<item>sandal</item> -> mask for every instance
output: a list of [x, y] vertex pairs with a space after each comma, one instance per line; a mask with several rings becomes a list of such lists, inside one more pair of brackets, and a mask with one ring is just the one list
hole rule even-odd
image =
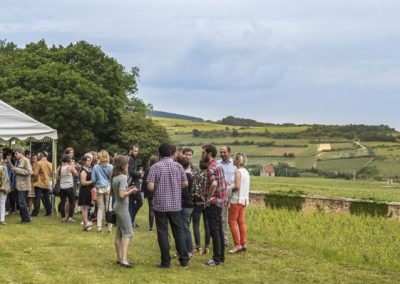
[[92, 230], [92, 226], [90, 225], [88, 225], [84, 227], [83, 230], [84, 231], [91, 231]]

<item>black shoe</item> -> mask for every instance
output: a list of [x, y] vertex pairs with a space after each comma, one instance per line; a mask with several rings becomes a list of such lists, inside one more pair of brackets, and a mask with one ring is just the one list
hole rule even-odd
[[46, 213], [45, 216], [51, 216], [51, 213]]
[[164, 269], [169, 269], [170, 267], [170, 265], [164, 265], [160, 263], [156, 265], [157, 268]]
[[127, 264], [120, 262], [120, 266], [126, 268], [133, 268], [133, 264], [132, 264], [128, 262]]
[[19, 223], [24, 224], [30, 224], [30, 219], [29, 221], [25, 220], [24, 220]]

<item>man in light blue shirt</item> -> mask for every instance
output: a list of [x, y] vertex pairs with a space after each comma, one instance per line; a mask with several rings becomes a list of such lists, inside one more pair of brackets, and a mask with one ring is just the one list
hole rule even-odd
[[[217, 161], [217, 162], [219, 166], [220, 164], [223, 169], [226, 182], [228, 186], [227, 189], [227, 201], [229, 201], [231, 193], [231, 187], [234, 183], [236, 168], [231, 157], [231, 149], [229, 146], [225, 145], [220, 147], [220, 155], [221, 159]], [[225, 206], [222, 211], [222, 217], [223, 229], [224, 239], [225, 245], [228, 245], [228, 206]]]

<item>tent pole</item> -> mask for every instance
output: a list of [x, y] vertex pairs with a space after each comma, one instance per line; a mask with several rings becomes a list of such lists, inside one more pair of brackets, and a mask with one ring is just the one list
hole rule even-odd
[[[57, 160], [57, 140], [52, 139], [52, 179], [52, 190], [54, 187], [56, 182], [56, 178]], [[52, 212], [54, 212], [58, 213], [56, 203], [56, 198], [53, 194], [52, 197]]]

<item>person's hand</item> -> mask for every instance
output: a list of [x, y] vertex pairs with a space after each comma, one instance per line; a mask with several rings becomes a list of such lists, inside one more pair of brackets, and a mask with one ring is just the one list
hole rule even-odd
[[133, 194], [137, 192], [137, 188], [134, 186], [132, 186], [130, 187], [128, 192], [130, 193], [128, 194]]

